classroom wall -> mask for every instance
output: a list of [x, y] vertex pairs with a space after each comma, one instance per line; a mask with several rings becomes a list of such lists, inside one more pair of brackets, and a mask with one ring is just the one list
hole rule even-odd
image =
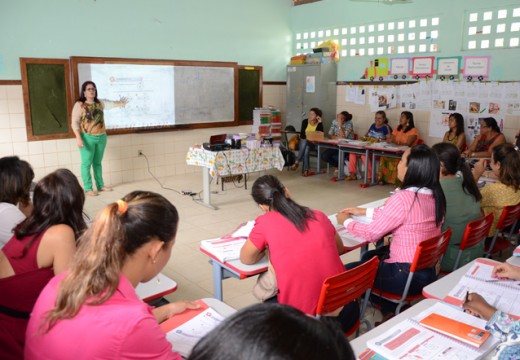
[[[200, 167], [186, 165], [186, 155], [188, 147], [208, 141], [210, 136], [219, 133], [251, 132], [251, 126], [244, 126], [133, 134], [109, 136], [103, 163], [104, 181], [109, 185], [114, 185], [142, 180], [151, 178], [145, 158], [137, 156], [137, 150], [142, 150], [148, 159], [150, 170], [156, 177], [163, 178], [169, 176], [196, 172], [200, 172]], [[17, 155], [26, 160], [34, 167], [36, 180], [59, 168], [69, 168], [79, 179], [80, 175], [80, 157], [75, 138], [69, 139], [38, 141], [27, 141], [22, 91], [22, 85], [0, 85], [0, 157], [6, 156]], [[285, 110], [285, 85], [266, 85], [263, 92], [264, 98], [263, 103]]]
[[[433, 53], [421, 53], [421, 56], [491, 56], [491, 80], [509, 81], [514, 80], [520, 81], [517, 60], [520, 56], [520, 48], [482, 51], [462, 51], [462, 31], [465, 11], [470, 10], [494, 8], [501, 6], [519, 4], [517, 0], [413, 0], [413, 3], [390, 5], [374, 2], [355, 2], [347, 0], [323, 0], [315, 3], [294, 7], [290, 14], [290, 26], [294, 33], [299, 32], [346, 27], [371, 23], [400, 19], [416, 18], [421, 16], [440, 17], [438, 45], [439, 52]], [[369, 60], [378, 56], [343, 57], [338, 64], [338, 81], [350, 81], [359, 80], [364, 70], [369, 64]], [[407, 53], [403, 55], [392, 55], [392, 57], [410, 56]]]
[[0, 80], [20, 80], [19, 57], [58, 58], [68, 58], [72, 56], [120, 57], [127, 58], [230, 61], [245, 65], [263, 65], [264, 80], [285, 81], [285, 66], [290, 56], [290, 43], [291, 33], [288, 20], [291, 4], [291, 0], [226, 0], [222, 1], [206, 0], [149, 0], [145, 1], [111, 0], [7, 0], [0, 3], [0, 50]]

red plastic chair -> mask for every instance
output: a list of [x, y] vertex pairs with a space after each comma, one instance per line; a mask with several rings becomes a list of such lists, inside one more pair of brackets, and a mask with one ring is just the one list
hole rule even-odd
[[407, 280], [404, 291], [401, 295], [384, 291], [374, 287], [372, 294], [380, 297], [391, 302], [397, 303], [396, 316], [401, 311], [402, 306], [414, 300], [422, 298], [422, 294], [412, 295], [408, 294], [411, 283], [415, 272], [418, 271], [435, 266], [441, 259], [447, 248], [452, 231], [450, 227], [442, 233], [442, 234], [421, 242], [416, 249], [415, 255], [410, 267], [410, 271]]
[[[514, 230], [516, 225], [520, 218], [520, 203], [518, 204], [504, 207], [504, 208], [497, 224], [495, 233], [488, 248], [487, 247], [485, 253], [488, 258], [493, 254], [497, 253], [510, 248], [512, 245], [510, 240], [508, 239], [512, 239]], [[510, 226], [511, 227], [507, 238], [505, 238], [504, 234], [504, 230]], [[502, 236], [498, 235], [502, 234]]]
[[360, 313], [360, 319], [344, 335], [349, 336], [359, 329], [361, 321], [365, 321], [369, 330], [371, 328], [371, 324], [363, 318], [377, 271], [379, 263], [379, 259], [375, 257], [370, 260], [354, 268], [328, 278], [324, 280], [317, 306], [316, 316], [320, 317], [326, 314], [331, 313], [355, 300], [365, 293]]
[[453, 267], [452, 271], [455, 271], [458, 267], [459, 262], [461, 257], [464, 250], [472, 247], [476, 245], [480, 242], [486, 239], [492, 224], [494, 217], [492, 213], [491, 213], [486, 216], [472, 221], [467, 224], [461, 242], [459, 246], [459, 251]]

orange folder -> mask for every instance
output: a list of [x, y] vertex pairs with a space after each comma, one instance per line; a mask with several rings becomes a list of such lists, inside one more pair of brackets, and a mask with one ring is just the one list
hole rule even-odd
[[473, 326], [466, 323], [462, 322], [440, 315], [436, 313], [432, 313], [420, 321], [420, 325], [438, 332], [463, 342], [472, 346], [478, 348], [483, 344], [490, 335], [488, 331]]

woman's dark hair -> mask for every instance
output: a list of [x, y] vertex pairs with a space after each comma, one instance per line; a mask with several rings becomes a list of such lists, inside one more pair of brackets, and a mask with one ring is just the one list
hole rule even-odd
[[500, 182], [508, 186], [511, 186], [516, 191], [520, 190], [520, 155], [512, 143], [504, 143], [494, 147], [492, 150], [492, 161], [500, 163], [499, 178]]
[[[16, 226], [14, 231], [16, 239], [21, 239], [24, 237], [34, 235], [35, 238], [52, 226], [59, 224], [64, 224], [70, 226], [74, 232], [77, 239], [86, 227], [82, 212], [85, 199], [84, 193], [75, 175], [69, 169], [59, 169], [44, 177], [36, 184], [33, 197], [33, 210], [29, 217]], [[26, 245], [26, 249], [30, 247], [32, 240]]]
[[436, 153], [443, 166], [441, 169], [443, 175], [455, 175], [459, 170], [462, 174], [462, 188], [464, 192], [474, 197], [475, 201], [479, 202], [483, 198], [474, 179], [473, 175], [469, 166], [466, 162], [464, 158], [462, 158], [459, 149], [454, 144], [448, 143], [437, 143], [431, 147]]
[[486, 125], [486, 126], [490, 128], [494, 131], [500, 134], [501, 132], [501, 131], [496, 120], [492, 117], [486, 117], [488, 118], [483, 118], [479, 119], [480, 122], [484, 122]]
[[177, 231], [179, 218], [177, 210], [173, 204], [161, 195], [152, 192], [140, 191], [134, 191], [127, 195], [121, 201], [109, 204], [99, 213], [91, 227], [80, 238], [79, 245], [69, 271], [61, 283], [59, 288], [55, 306], [47, 315], [41, 326], [46, 326], [47, 331], [55, 325], [58, 320], [73, 318], [84, 304], [95, 305], [104, 303], [116, 291], [125, 260], [143, 246], [153, 240], [163, 241], [163, 247], [173, 241]]
[[9, 156], [0, 159], [0, 202], [10, 203], [10, 204], [15, 205], [19, 203], [26, 205], [30, 202], [30, 192], [31, 184], [34, 178], [34, 173], [32, 167], [27, 161], [21, 160], [16, 156]]
[[343, 117], [345, 121], [349, 121], [352, 120], [352, 114], [350, 114], [350, 113], [346, 111], [343, 111], [339, 113], [343, 116]]
[[383, 117], [385, 125], [386, 124], [388, 124], [388, 121], [387, 116], [385, 111], [380, 110], [375, 113], [375, 115], [381, 115]]
[[[403, 115], [407, 118], [408, 122], [408, 126], [405, 128], [403, 132], [405, 133], [409, 131], [410, 129], [415, 128], [414, 122], [413, 115], [411, 112], [407, 111], [404, 111], [400, 114]], [[403, 127], [400, 123], [396, 130], [400, 131], [403, 130]]]
[[322, 110], [318, 108], [312, 108], [308, 111], [310, 112], [310, 111], [314, 112], [317, 116], [322, 117]]
[[411, 188], [409, 187], [426, 188], [432, 190], [434, 197], [436, 206], [436, 223], [439, 227], [443, 220], [446, 212], [446, 200], [439, 181], [440, 171], [440, 162], [435, 152], [425, 144], [420, 144], [411, 148], [407, 161], [407, 169], [401, 189]]
[[[287, 305], [267, 303], [262, 303], [245, 308], [232, 315], [216, 328], [210, 332], [197, 343], [188, 359], [193, 360], [296, 360], [346, 360], [355, 359], [352, 349], [336, 321], [327, 318], [317, 319], [308, 316], [301, 311]], [[223, 346], [222, 339], [232, 339]]]
[[270, 175], [264, 175], [257, 179], [253, 185], [252, 190], [252, 196], [255, 202], [260, 205], [267, 205], [270, 209], [278, 212], [289, 221], [294, 224], [297, 229], [302, 232], [308, 228], [307, 220], [316, 218], [309, 208], [300, 205], [288, 197], [286, 195], [286, 189], [277, 177]]
[[463, 116], [459, 113], [455, 112], [455, 113], [450, 114], [449, 118], [453, 117], [455, 119], [456, 123], [456, 130], [455, 135], [457, 136], [464, 132], [464, 120]]
[[[77, 100], [77, 101], [81, 102], [85, 102], [86, 100], [86, 98], [84, 94], [88, 85], [92, 85], [93, 87], [97, 89], [97, 88], [96, 84], [92, 81], [86, 81], [82, 84], [81, 89], [81, 93]], [[98, 93], [96, 89], [95, 95], [94, 102], [99, 103], [100, 103], [100, 100], [98, 98]]]

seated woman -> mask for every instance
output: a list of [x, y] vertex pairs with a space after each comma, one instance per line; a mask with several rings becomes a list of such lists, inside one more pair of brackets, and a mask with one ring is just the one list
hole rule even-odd
[[[344, 247], [334, 227], [326, 215], [317, 210], [312, 210], [298, 204], [292, 200], [287, 189], [274, 175], [264, 175], [256, 180], [252, 189], [252, 197], [264, 213], [256, 219], [255, 225], [241, 251], [240, 260], [246, 264], [254, 264], [263, 258], [266, 248], [269, 248], [270, 260], [275, 272], [279, 291], [277, 299], [279, 303], [290, 305], [310, 315], [315, 315], [321, 288], [324, 280], [329, 277], [345, 271], [339, 255], [344, 252]], [[359, 316], [359, 306], [354, 301], [351, 305], [345, 306], [339, 316], [345, 331], [351, 328]]]
[[[346, 111], [342, 111], [341, 113], [337, 114], [337, 118], [333, 120], [328, 134], [328, 139], [354, 139], [354, 135], [352, 119], [352, 115]], [[322, 160], [334, 167], [338, 167], [338, 150], [332, 149], [326, 149], [321, 156]]]
[[[392, 130], [388, 124], [388, 120], [384, 111], [378, 111], [375, 115], [375, 119], [373, 123], [365, 135], [362, 139], [363, 140], [370, 142], [386, 141], [391, 135]], [[349, 155], [349, 176], [346, 177], [347, 182], [348, 181], [357, 179], [357, 154], [351, 153]], [[365, 170], [371, 175], [372, 169], [371, 159], [368, 159], [368, 166], [364, 155], [361, 155], [361, 159], [365, 165]]]
[[[395, 129], [390, 137], [389, 136], [388, 142], [398, 145], [412, 146], [416, 145], [419, 139], [419, 135], [417, 129], [415, 128], [413, 114], [408, 111], [403, 111], [400, 117], [399, 126]], [[381, 186], [386, 183], [399, 185], [396, 172], [399, 159], [384, 157], [380, 157], [380, 168], [378, 174], [378, 182]]]
[[450, 143], [454, 145], [458, 148], [460, 152], [464, 151], [466, 146], [466, 137], [464, 131], [464, 121], [463, 116], [459, 113], [452, 113], [449, 117], [449, 123], [448, 121], [449, 130], [445, 134], [443, 140], [444, 143]]
[[[366, 252], [362, 257], [361, 262], [367, 261], [377, 255], [382, 261], [379, 267], [374, 284], [378, 288], [384, 291], [399, 294], [403, 292], [407, 279], [411, 263], [414, 257], [418, 244], [425, 240], [441, 234], [441, 226], [446, 210], [446, 201], [439, 181], [440, 165], [439, 160], [434, 151], [425, 145], [416, 145], [405, 152], [398, 166], [398, 178], [403, 182], [401, 188], [392, 195], [382, 207], [374, 209], [358, 208], [346, 208], [337, 214], [337, 221], [345, 226], [349, 232], [370, 242], [377, 242], [387, 234], [393, 235], [390, 245]], [[434, 268], [429, 268], [416, 272], [410, 287], [409, 294], [420, 294], [423, 287], [436, 280], [437, 276]], [[395, 310], [395, 304], [381, 300], [381, 308], [384, 318], [388, 318]], [[365, 215], [373, 220], [369, 225], [350, 219], [350, 214], [357, 215]], [[347, 264], [348, 269], [359, 264]], [[378, 297], [374, 301], [380, 301]]]
[[494, 147], [498, 145], [506, 142], [505, 136], [501, 132], [496, 120], [491, 117], [480, 119], [480, 135], [476, 136], [472, 143], [469, 145], [468, 149], [463, 152], [463, 157], [474, 158], [488, 158], [491, 156], [491, 152]]
[[[450, 143], [437, 143], [432, 148], [437, 154], [441, 163], [440, 183], [444, 192], [446, 200], [446, 214], [442, 230], [444, 231], [449, 227], [453, 230], [447, 250], [443, 257], [441, 265], [441, 270], [447, 272], [452, 271], [456, 260], [462, 238], [468, 223], [481, 217], [480, 205], [481, 195], [468, 164], [461, 156], [459, 151], [455, 145]], [[472, 247], [467, 249], [463, 253], [459, 262], [459, 267], [462, 266], [475, 259], [483, 256], [484, 250], [484, 243], [482, 242]]]
[[[255, 360], [273, 359], [296, 360], [304, 359], [309, 360], [354, 360], [355, 357], [347, 339], [337, 325], [326, 318], [318, 319], [313, 318], [294, 308], [286, 305], [264, 303], [253, 305], [241, 310], [228, 318], [224, 322], [201, 339], [194, 348], [187, 360], [240, 360], [244, 359]], [[232, 339], [223, 346], [222, 339]]]
[[76, 248], [76, 240], [86, 226], [82, 214], [85, 195], [75, 175], [67, 169], [60, 169], [46, 176], [38, 182], [34, 190], [32, 213], [22, 222], [16, 226], [14, 235], [0, 251], [0, 311], [0, 359], [23, 359], [23, 348], [25, 341], [25, 333], [30, 313], [40, 293], [50, 279], [67, 268]]
[[33, 169], [28, 162], [21, 160], [16, 156], [5, 157], [0, 159], [0, 250], [13, 235], [13, 230], [15, 226], [26, 218], [32, 212], [32, 205], [30, 197], [30, 190], [34, 175]]
[[317, 131], [323, 131], [323, 125], [321, 117], [323, 112], [318, 108], [311, 108], [309, 112], [309, 118], [303, 120], [300, 132], [300, 139], [297, 158], [295, 163], [289, 168], [292, 170], [296, 170], [299, 166], [299, 162], [303, 161], [303, 169], [302, 176], [308, 176], [313, 174], [310, 171], [310, 165], [309, 152], [313, 145], [307, 142], [306, 137], [306, 132]]
[[520, 156], [513, 145], [509, 143], [503, 143], [492, 148], [491, 155], [491, 161], [484, 159], [479, 160], [475, 165], [473, 172], [474, 177], [476, 181], [483, 175], [486, 170], [488, 162], [493, 173], [497, 178], [497, 182], [484, 186], [481, 190], [482, 197], [481, 204], [481, 208], [485, 215], [493, 212], [494, 218], [493, 223], [489, 233], [489, 237], [493, 236], [496, 230], [496, 226], [498, 222], [504, 207], [520, 203]]
[[[496, 338], [500, 339], [501, 343], [496, 349], [496, 353], [493, 359], [518, 359], [518, 354], [520, 354], [520, 321], [499, 309], [495, 308], [491, 305], [481, 296], [475, 293], [469, 293], [468, 300], [463, 305], [465, 311], [488, 321], [485, 328]], [[507, 263], [503, 263], [496, 266], [493, 271], [493, 275], [497, 277], [516, 280], [520, 280], [520, 267], [515, 266]]]
[[138, 298], [134, 289], [140, 282], [146, 282], [158, 275], [169, 260], [178, 226], [178, 214], [176, 208], [163, 196], [151, 192], [135, 191], [116, 202], [108, 205], [102, 210], [89, 230], [81, 237], [76, 255], [70, 266], [70, 270], [53, 278], [43, 290], [34, 307], [27, 330], [25, 353], [25, 359], [74, 359], [79, 353], [83, 359], [181, 359], [180, 355], [173, 351], [158, 323], [188, 308], [198, 308], [197, 304], [186, 302], [171, 303], [151, 310], [149, 306]]

